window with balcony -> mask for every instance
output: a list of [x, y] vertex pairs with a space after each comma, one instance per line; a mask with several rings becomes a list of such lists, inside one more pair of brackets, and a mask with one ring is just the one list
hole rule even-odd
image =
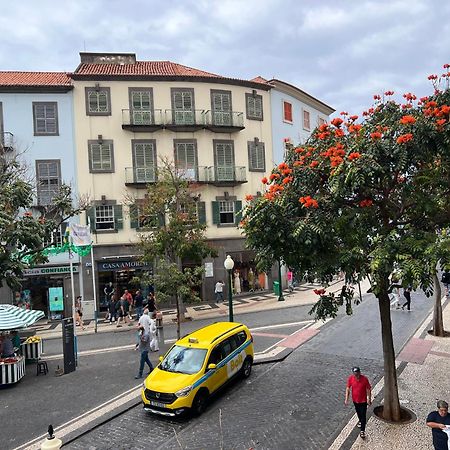
[[246, 113], [247, 119], [252, 120], [263, 120], [263, 100], [262, 96], [255, 93], [249, 94], [251, 93], [246, 93]]
[[130, 107], [130, 125], [150, 125], [154, 123], [153, 104], [153, 92], [151, 88], [145, 89], [131, 88], [129, 89]]
[[232, 110], [231, 95], [231, 91], [215, 90], [211, 90], [212, 121], [213, 125], [226, 126], [232, 126]]
[[283, 121], [290, 123], [294, 122], [293, 121], [293, 118], [292, 105], [290, 102], [284, 101], [283, 102]]
[[54, 136], [58, 135], [58, 125], [57, 102], [32, 102], [33, 113], [34, 133], [35, 136], [39, 136], [52, 135]]
[[195, 123], [194, 89], [188, 88], [171, 88], [172, 114], [172, 120], [173, 124], [178, 125], [194, 125]]
[[156, 147], [156, 140], [132, 140], [133, 173], [134, 183], [150, 183], [156, 181], [156, 170], [157, 166]]
[[253, 141], [248, 141], [248, 152], [249, 164], [248, 162], [249, 171], [258, 171], [265, 172], [265, 148], [264, 143], [255, 138]]
[[89, 160], [89, 169], [91, 173], [109, 173], [114, 172], [114, 161], [113, 140], [88, 140]]
[[197, 174], [198, 170], [197, 161], [197, 157], [196, 140], [174, 140], [175, 154], [175, 166], [177, 170], [177, 175], [180, 177], [190, 181], [196, 181], [198, 178]]
[[111, 107], [110, 88], [106, 87], [100, 87], [98, 84], [94, 87], [85, 87], [86, 105], [86, 115], [111, 115]]
[[53, 199], [58, 193], [61, 186], [61, 171], [60, 160], [36, 160], [36, 167], [37, 189], [37, 204], [43, 206], [49, 205], [52, 203]]
[[214, 140], [214, 150], [215, 172], [215, 181], [234, 181], [235, 177], [234, 158], [234, 145], [233, 141], [222, 141]]
[[304, 129], [309, 131], [311, 129], [310, 122], [310, 112], [304, 109], [303, 110], [303, 127]]

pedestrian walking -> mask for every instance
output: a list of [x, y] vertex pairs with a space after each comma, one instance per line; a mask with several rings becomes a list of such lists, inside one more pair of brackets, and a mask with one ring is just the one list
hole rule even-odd
[[288, 269], [287, 276], [287, 281], [289, 293], [290, 292], [292, 293], [294, 289], [293, 284], [293, 273], [291, 269]]
[[150, 350], [154, 352], [160, 351], [159, 350], [158, 333], [158, 329], [156, 323], [157, 312], [155, 310], [152, 314], [150, 325]]
[[368, 378], [361, 374], [361, 371], [359, 367], [352, 367], [352, 374], [348, 379], [345, 394], [345, 405], [348, 405], [349, 396], [351, 391], [352, 398], [359, 421], [357, 425], [361, 430], [360, 433], [360, 437], [364, 439], [365, 437], [366, 419], [367, 407], [370, 406], [372, 401], [371, 386]]
[[128, 303], [127, 311], [128, 317], [131, 321], [132, 319], [132, 315], [131, 315], [133, 303], [133, 297], [131, 293], [126, 289], [125, 290], [123, 295]]
[[141, 326], [140, 333], [139, 344], [138, 348], [140, 353], [140, 363], [138, 375], [134, 377], [137, 379], [142, 378], [145, 364], [147, 364], [149, 368], [149, 374], [153, 369], [153, 365], [149, 359], [150, 343], [150, 334]]
[[449, 295], [450, 279], [450, 272], [447, 268], [442, 275], [442, 276], [441, 280], [444, 285], [445, 289], [445, 295], [447, 296]]
[[109, 317], [109, 323], [111, 324], [117, 320], [117, 314], [116, 307], [117, 307], [114, 294], [111, 294], [108, 305]]
[[437, 411], [430, 412], [427, 418], [426, 423], [432, 430], [432, 435], [433, 445], [435, 450], [449, 450], [448, 443], [450, 428], [450, 416], [448, 413], [448, 403], [440, 399], [437, 403]]
[[400, 307], [400, 290], [399, 292], [400, 285], [397, 279], [393, 277], [392, 276], [391, 285], [391, 291], [392, 297], [390, 305], [391, 307], [395, 307], [397, 309], [401, 308]]
[[143, 311], [143, 315], [140, 318], [138, 324], [138, 326], [139, 330], [142, 326], [148, 334], [149, 333], [150, 333], [151, 320], [148, 307], [145, 307]]
[[147, 307], [150, 313], [152, 313], [157, 310], [156, 304], [156, 300], [154, 294], [155, 293], [150, 292], [147, 297]]
[[122, 327], [121, 322], [125, 323], [126, 324], [131, 325], [128, 318], [128, 311], [129, 313], [128, 306], [129, 305], [124, 295], [120, 298], [120, 299], [117, 306], [116, 305], [116, 309], [118, 309], [119, 316], [116, 327]]
[[83, 324], [83, 320], [82, 318], [83, 314], [82, 309], [82, 298], [83, 297], [79, 296], [77, 297], [76, 298], [75, 304], [76, 314], [76, 324], [77, 326], [81, 326], [82, 330], [85, 330], [85, 328]]
[[215, 299], [216, 303], [224, 302], [223, 301], [224, 299], [223, 294], [223, 290], [224, 284], [222, 280], [219, 280], [215, 285]]
[[406, 300], [406, 301], [402, 306], [402, 308], [403, 310], [406, 305], [408, 311], [411, 311], [410, 307], [411, 301], [411, 286], [409, 286], [405, 288], [403, 294]]
[[143, 313], [143, 303], [144, 299], [140, 290], [137, 290], [135, 295], [134, 302], [134, 306], [136, 314], [136, 320], [139, 320]]

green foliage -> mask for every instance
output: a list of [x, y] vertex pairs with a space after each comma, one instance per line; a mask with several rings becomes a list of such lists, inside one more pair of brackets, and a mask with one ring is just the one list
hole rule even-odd
[[[206, 226], [198, 220], [198, 204], [200, 197], [194, 184], [188, 181], [178, 174], [176, 169], [168, 160], [163, 160], [158, 175], [158, 179], [156, 183], [148, 185], [146, 199], [139, 204], [141, 214], [150, 219], [146, 222], [151, 225], [141, 229], [140, 241], [137, 247], [141, 254], [142, 260], [152, 264], [157, 263], [157, 269], [152, 280], [157, 288], [159, 300], [173, 297], [179, 297], [186, 301], [194, 301], [199, 300], [195, 290], [201, 283], [203, 273], [202, 262], [204, 258], [216, 255], [216, 251], [208, 243], [205, 236]], [[182, 261], [187, 261], [191, 264], [198, 264], [193, 269], [187, 268], [182, 270]], [[154, 227], [153, 217], [160, 217], [164, 218], [158, 226]]]
[[[395, 270], [404, 283], [423, 290], [430, 296], [432, 292], [436, 263], [448, 264], [449, 258], [448, 238], [440, 237], [441, 230], [450, 228], [450, 90], [438, 91], [431, 97], [418, 102], [411, 96], [403, 107], [392, 100], [379, 101], [366, 113], [363, 123], [357, 123], [357, 117], [345, 115], [319, 127], [304, 146], [289, 149], [285, 162], [274, 168], [264, 194], [247, 205], [242, 222], [249, 246], [255, 250], [260, 260], [281, 260], [308, 278], [326, 283], [341, 270], [345, 272], [347, 281], [355, 282], [370, 275], [372, 291], [379, 299], [387, 299], [388, 278]], [[313, 312], [320, 318], [336, 313], [334, 302], [329, 298], [320, 300]]]
[[33, 207], [36, 203], [33, 184], [27, 180], [26, 168], [16, 159], [8, 159], [0, 152], [0, 287], [4, 282], [13, 289], [18, 289], [23, 275], [23, 270], [35, 264], [48, 262], [44, 250], [44, 242], [50, 241], [53, 233], [57, 230], [61, 223], [82, 211], [84, 207], [74, 209], [72, 205], [71, 190], [69, 186], [64, 185], [53, 199], [52, 204], [45, 207]]

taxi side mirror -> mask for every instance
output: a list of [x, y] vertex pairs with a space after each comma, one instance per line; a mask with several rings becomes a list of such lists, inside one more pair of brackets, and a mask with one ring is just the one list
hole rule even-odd
[[163, 360], [163, 356], [159, 356], [159, 361], [162, 362]]
[[209, 370], [215, 370], [217, 366], [215, 366], [217, 365], [212, 363], [208, 365], [207, 368]]

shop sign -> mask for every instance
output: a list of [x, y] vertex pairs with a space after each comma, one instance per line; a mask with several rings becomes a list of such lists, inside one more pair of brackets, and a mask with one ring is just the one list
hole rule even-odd
[[102, 262], [98, 263], [98, 272], [113, 271], [118, 271], [140, 269], [144, 269], [152, 273], [152, 265], [146, 262], [139, 261], [133, 260], [128, 261], [112, 262]]
[[[70, 265], [66, 266], [43, 267], [36, 268], [26, 269], [22, 272], [24, 276], [31, 276], [48, 275], [61, 274], [70, 273]], [[78, 266], [73, 265], [73, 273], [78, 273]]]

